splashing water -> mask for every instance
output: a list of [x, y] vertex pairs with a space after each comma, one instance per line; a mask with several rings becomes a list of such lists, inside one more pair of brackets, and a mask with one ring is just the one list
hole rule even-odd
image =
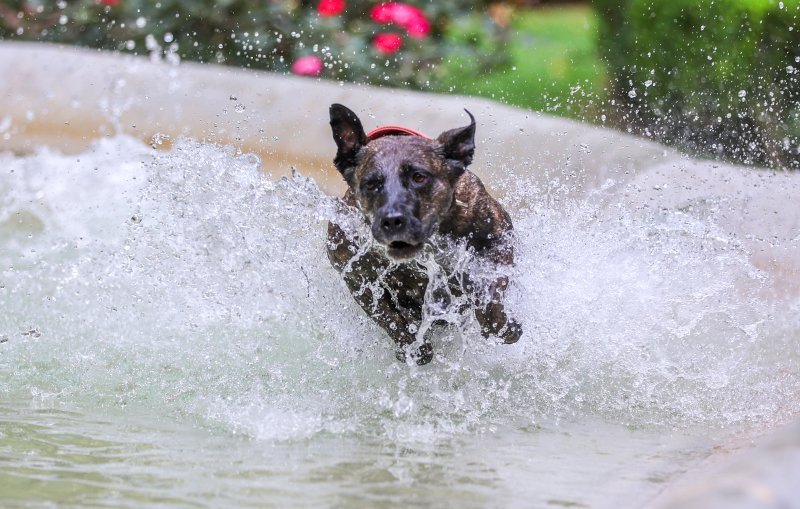
[[523, 323], [526, 335], [514, 346], [488, 342], [468, 325], [444, 330], [434, 341], [438, 356], [429, 367], [406, 366], [395, 361], [390, 339], [357, 306], [325, 255], [325, 224], [331, 218], [347, 222], [335, 198], [324, 195], [312, 181], [298, 174], [274, 182], [262, 174], [257, 157], [183, 139], [169, 152], [154, 152], [133, 140], [117, 137], [75, 157], [42, 151], [28, 157], [0, 158], [0, 391], [12, 400], [34, 400], [46, 406], [68, 401], [87, 408], [148, 408], [200, 427], [277, 443], [336, 436], [406, 443], [434, 443], [563, 419], [591, 422], [595, 420], [653, 430], [771, 422], [798, 411], [798, 303], [763, 299], [759, 292], [771, 277], [753, 266], [742, 243], [715, 227], [713, 205], [702, 210], [636, 209], [617, 199], [624, 186], [610, 183], [586, 200], [568, 202], [523, 181], [505, 199], [516, 225], [517, 265], [508, 304]]

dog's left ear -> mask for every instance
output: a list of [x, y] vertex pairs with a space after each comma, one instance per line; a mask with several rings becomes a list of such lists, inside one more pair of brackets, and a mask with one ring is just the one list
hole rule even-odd
[[356, 156], [363, 146], [367, 144], [368, 140], [361, 123], [356, 114], [348, 108], [340, 104], [333, 104], [330, 108], [330, 121], [333, 137], [337, 145], [337, 153], [333, 163], [349, 184], [356, 163]]
[[465, 112], [469, 115], [471, 122], [468, 126], [454, 129], [446, 131], [439, 135], [437, 140], [442, 146], [445, 158], [449, 161], [453, 169], [453, 178], [460, 176], [471, 163], [473, 158], [475, 147], [474, 139], [476, 126], [474, 116], [465, 108]]

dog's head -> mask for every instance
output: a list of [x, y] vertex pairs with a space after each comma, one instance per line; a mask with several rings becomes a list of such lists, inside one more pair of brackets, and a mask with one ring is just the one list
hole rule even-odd
[[360, 208], [371, 223], [371, 230], [375, 240], [385, 246], [388, 254], [392, 259], [403, 260], [415, 256], [435, 231], [453, 203], [454, 184], [472, 161], [474, 150], [475, 121], [467, 110], [471, 122], [468, 126], [445, 131], [435, 139], [411, 135], [389, 135], [369, 140], [357, 115], [343, 105], [335, 104], [330, 107], [330, 122], [337, 148], [334, 164], [346, 181]]

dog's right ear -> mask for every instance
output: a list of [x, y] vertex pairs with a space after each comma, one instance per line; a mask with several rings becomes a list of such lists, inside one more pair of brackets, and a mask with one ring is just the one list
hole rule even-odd
[[333, 104], [330, 108], [330, 123], [334, 139], [337, 145], [337, 153], [333, 163], [349, 184], [356, 164], [356, 157], [361, 148], [367, 144], [368, 140], [360, 121], [355, 113], [341, 104]]

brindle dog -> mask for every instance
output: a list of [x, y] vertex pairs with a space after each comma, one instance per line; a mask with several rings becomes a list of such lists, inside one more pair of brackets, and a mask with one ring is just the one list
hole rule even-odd
[[[344, 203], [361, 211], [370, 227], [374, 242], [348, 236], [340, 226], [332, 222], [328, 225], [328, 255], [333, 266], [341, 272], [356, 301], [395, 341], [397, 358], [404, 362], [408, 358], [421, 365], [429, 362], [434, 354], [428, 336], [417, 339], [428, 280], [427, 272], [414, 259], [435, 235], [463, 242], [475, 256], [500, 266], [513, 265], [513, 247], [509, 239], [512, 228], [510, 217], [497, 201], [490, 196], [477, 176], [467, 170], [474, 153], [475, 120], [469, 112], [470, 125], [446, 131], [434, 139], [400, 133], [371, 139], [366, 135], [357, 115], [343, 105], [335, 104], [330, 107], [330, 123], [338, 150], [333, 163], [349, 186], [343, 199]], [[496, 336], [506, 343], [514, 343], [521, 337], [522, 329], [517, 321], [507, 316], [503, 302], [508, 283], [507, 276], [498, 276], [489, 283], [484, 297], [473, 296], [472, 306], [484, 336]], [[451, 278], [450, 287], [455, 295], [472, 294], [476, 291], [468, 276], [460, 279]]]

